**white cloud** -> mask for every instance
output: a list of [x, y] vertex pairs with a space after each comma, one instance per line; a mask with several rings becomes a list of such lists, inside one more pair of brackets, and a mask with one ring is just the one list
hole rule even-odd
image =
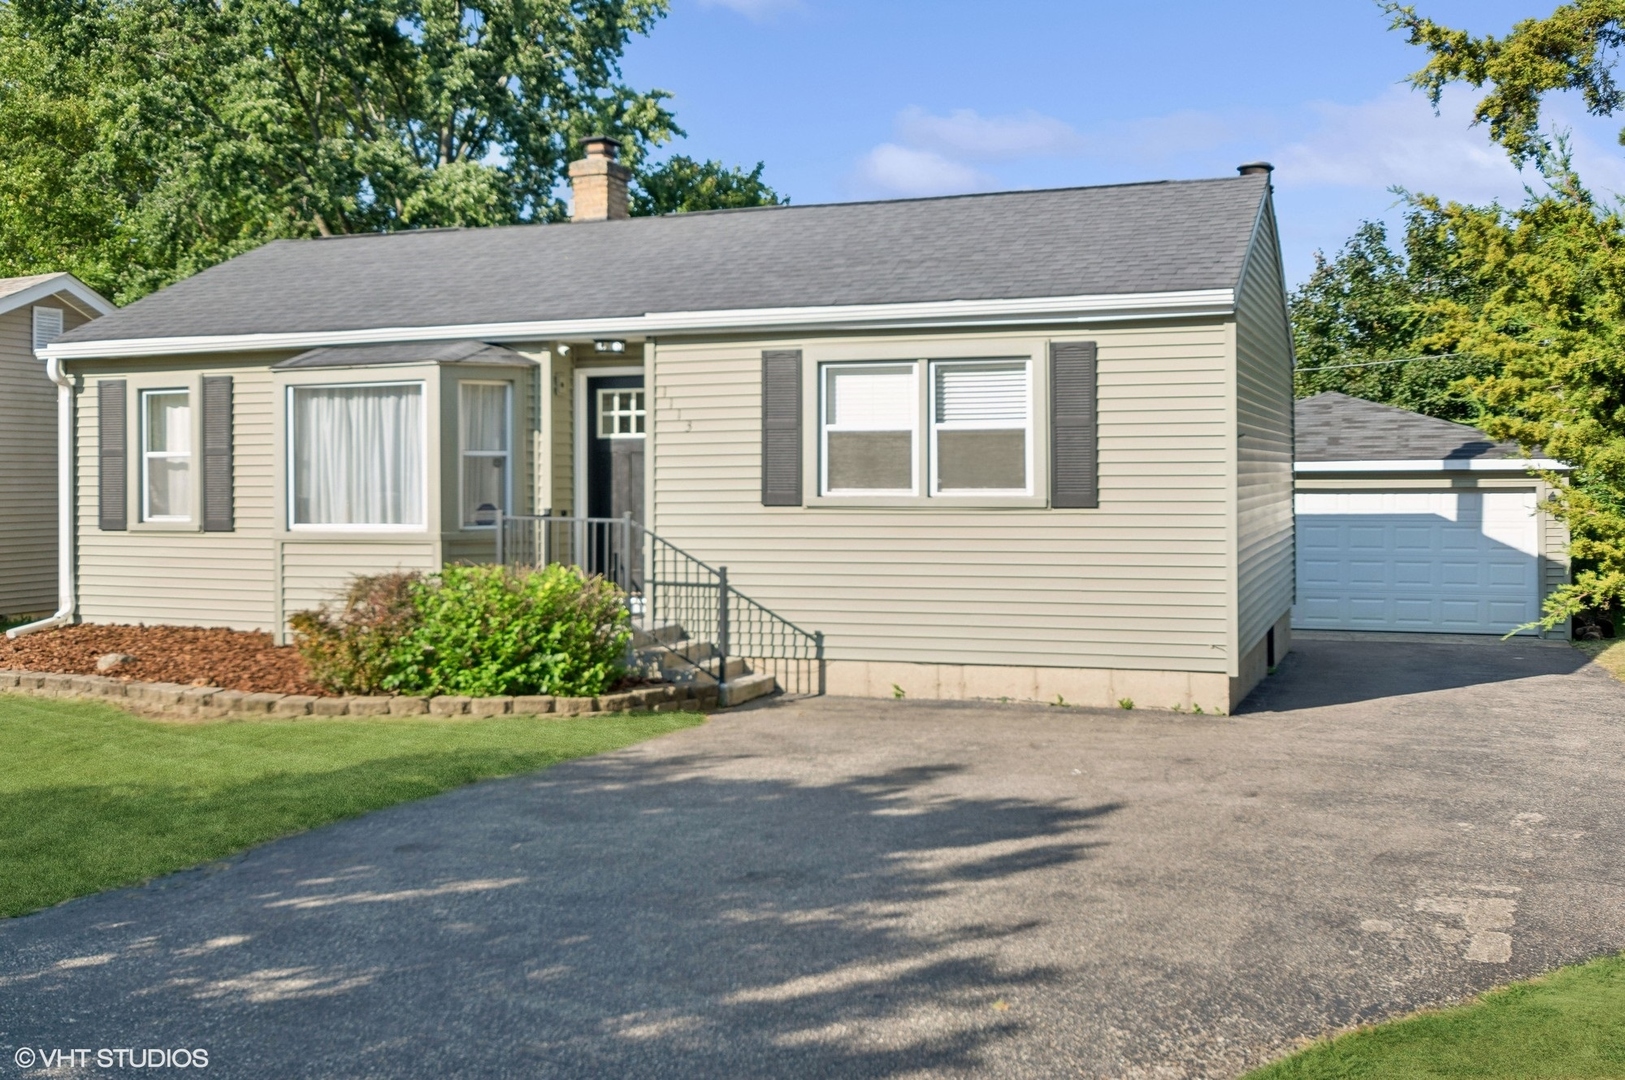
[[899, 139], [910, 147], [933, 151], [958, 160], [1003, 160], [1074, 153], [1081, 149], [1083, 141], [1075, 129], [1063, 121], [1031, 111], [1015, 115], [985, 117], [972, 109], [959, 109], [945, 116], [934, 116], [917, 107], [910, 107], [899, 114], [895, 125]]
[[885, 194], [924, 196], [983, 190], [997, 185], [996, 179], [968, 165], [954, 161], [934, 151], [884, 143], [873, 149], [859, 161], [855, 179], [864, 190]]
[[782, 12], [798, 10], [803, 6], [801, 0], [699, 0], [700, 6], [706, 8], [722, 8], [745, 16], [754, 21], [763, 21]]
[[1445, 98], [1436, 116], [1424, 96], [1408, 89], [1396, 87], [1379, 98], [1351, 106], [1320, 101], [1306, 106], [1315, 122], [1309, 134], [1272, 151], [1281, 184], [1296, 187], [1328, 187], [1382, 189], [1398, 186], [1466, 201], [1519, 198], [1524, 183], [1539, 181], [1535, 173], [1520, 174], [1500, 147], [1490, 141], [1485, 130], [1471, 126], [1472, 99], [1459, 93]]

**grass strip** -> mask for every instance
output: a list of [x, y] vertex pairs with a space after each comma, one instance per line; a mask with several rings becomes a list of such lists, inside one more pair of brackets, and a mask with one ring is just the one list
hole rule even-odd
[[1625, 957], [1606, 957], [1493, 991], [1466, 1005], [1417, 1015], [1355, 1031], [1315, 1045], [1247, 1075], [1244, 1080], [1582, 1080], [1625, 1077]]
[[1605, 640], [1601, 641], [1581, 641], [1571, 642], [1574, 646], [1612, 674], [1617, 679], [1625, 680], [1625, 640]]
[[536, 770], [568, 759], [600, 753], [703, 722], [698, 714], [670, 713], [544, 721], [521, 716], [450, 722], [421, 719], [223, 722], [184, 724], [152, 722], [97, 702], [0, 696], [0, 918], [19, 915], [80, 895], [134, 883], [225, 856], [262, 842], [483, 779]]

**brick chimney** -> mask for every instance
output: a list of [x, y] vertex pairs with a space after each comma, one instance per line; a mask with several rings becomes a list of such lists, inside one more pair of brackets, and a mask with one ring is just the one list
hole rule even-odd
[[628, 182], [631, 174], [628, 168], [617, 161], [620, 144], [616, 139], [605, 136], [594, 136], [583, 140], [584, 158], [571, 162], [568, 169], [574, 196], [572, 220], [578, 222], [629, 218]]

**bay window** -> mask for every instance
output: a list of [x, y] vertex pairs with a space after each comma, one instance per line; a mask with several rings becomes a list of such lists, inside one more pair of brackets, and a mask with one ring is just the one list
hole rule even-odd
[[423, 528], [425, 521], [425, 452], [423, 383], [298, 386], [289, 388], [291, 505], [291, 526], [393, 529]]
[[461, 453], [461, 522], [464, 528], [494, 527], [498, 511], [510, 511], [511, 441], [510, 388], [508, 383], [465, 382], [459, 384], [459, 422]]
[[189, 392], [183, 389], [146, 390], [141, 393], [142, 495], [142, 521], [188, 521], [191, 517], [191, 413]]

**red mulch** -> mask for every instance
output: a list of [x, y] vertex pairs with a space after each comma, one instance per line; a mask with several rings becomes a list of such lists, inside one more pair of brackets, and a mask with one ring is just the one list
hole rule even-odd
[[247, 692], [320, 695], [324, 692], [311, 681], [305, 663], [292, 646], [275, 646], [269, 633], [210, 628], [160, 626], [78, 625], [38, 632], [11, 641], [0, 636], [0, 669], [76, 674], [96, 674], [96, 660], [108, 653], [123, 653], [135, 658], [104, 674], [128, 680], [217, 687]]

